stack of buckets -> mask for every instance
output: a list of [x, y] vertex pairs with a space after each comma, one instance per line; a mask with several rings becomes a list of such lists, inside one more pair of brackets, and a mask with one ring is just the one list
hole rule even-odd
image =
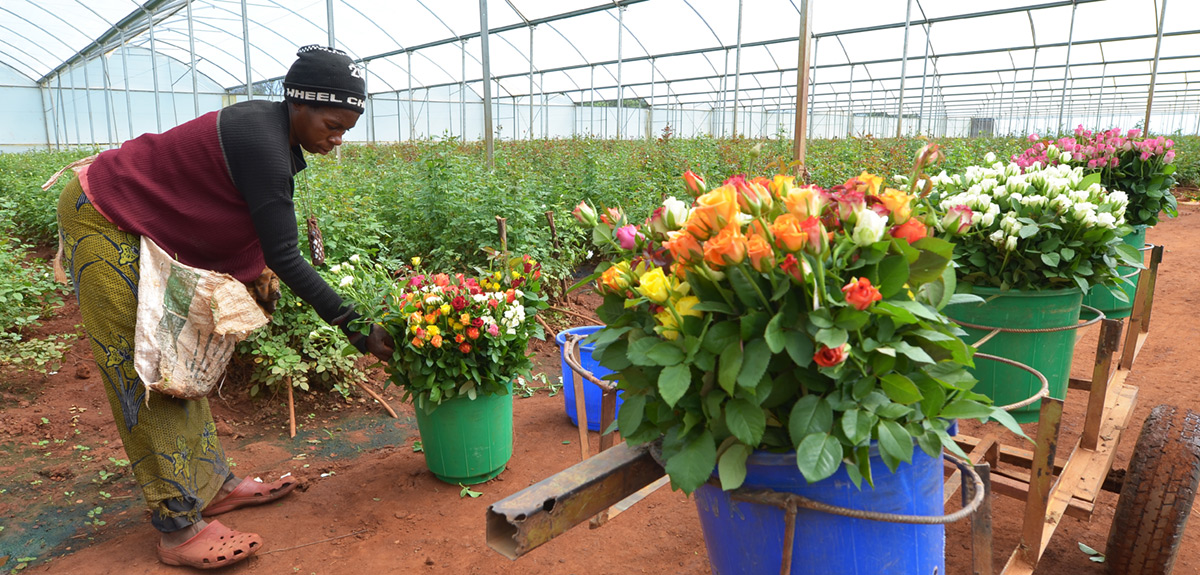
[[[583, 326], [560, 331], [556, 337], [556, 342], [559, 346], [564, 400], [566, 413], [574, 425], [578, 426], [578, 417], [576, 405], [574, 380], [575, 374], [566, 361], [564, 352], [567, 335], [589, 336], [603, 327], [601, 326]], [[602, 388], [584, 378], [583, 385], [587, 424], [589, 430], [600, 431]], [[600, 365], [598, 359], [593, 354], [594, 346], [581, 343], [578, 347], [580, 351], [580, 362], [583, 368], [600, 380], [613, 373]], [[622, 401], [618, 393], [617, 402], [618, 412]]]

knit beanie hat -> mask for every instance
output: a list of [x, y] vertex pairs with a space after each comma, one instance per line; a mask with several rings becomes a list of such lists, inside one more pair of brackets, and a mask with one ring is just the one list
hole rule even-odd
[[302, 47], [297, 53], [298, 59], [291, 65], [284, 79], [285, 99], [292, 102], [341, 107], [361, 113], [365, 111], [366, 95], [364, 73], [344, 51], [314, 44]]

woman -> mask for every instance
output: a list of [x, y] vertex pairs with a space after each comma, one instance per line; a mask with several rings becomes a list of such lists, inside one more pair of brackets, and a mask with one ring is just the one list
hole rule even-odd
[[274, 501], [297, 487], [294, 479], [286, 477], [269, 484], [233, 476], [218, 440], [207, 399], [185, 400], [146, 391], [134, 368], [133, 348], [141, 235], [147, 237], [186, 265], [230, 274], [245, 283], [257, 279], [267, 266], [327, 322], [341, 326], [357, 349], [388, 359], [391, 342], [377, 325], [367, 337], [345, 328], [356, 315], [300, 254], [293, 198], [293, 175], [306, 167], [301, 150], [325, 155], [342, 142], [342, 135], [354, 126], [365, 107], [365, 83], [359, 68], [341, 51], [314, 45], [301, 48], [285, 79], [285, 102], [245, 101], [205, 115], [161, 134], [146, 134], [98, 155], [63, 191], [58, 206], [60, 233], [83, 320], [123, 444], [161, 537], [157, 553], [163, 563], [213, 569], [249, 558], [263, 546], [257, 534], [236, 532], [206, 518], [241, 507]]

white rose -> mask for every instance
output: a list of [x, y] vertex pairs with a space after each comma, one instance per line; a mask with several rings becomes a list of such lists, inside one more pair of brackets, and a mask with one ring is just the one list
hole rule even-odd
[[340, 287], [347, 287], [353, 284], [354, 278], [351, 276], [343, 276], [339, 283]]
[[1017, 242], [1017, 237], [1013, 236], [1008, 236], [1005, 241], [1004, 248], [1007, 251], [1015, 251]]
[[885, 232], [886, 224], [886, 219], [876, 213], [872, 210], [864, 208], [856, 211], [857, 221], [852, 234], [852, 238], [855, 244], [861, 247], [865, 247], [881, 240]]
[[359, 259], [360, 259], [358, 254], [354, 254], [349, 257], [349, 261], [358, 263]]

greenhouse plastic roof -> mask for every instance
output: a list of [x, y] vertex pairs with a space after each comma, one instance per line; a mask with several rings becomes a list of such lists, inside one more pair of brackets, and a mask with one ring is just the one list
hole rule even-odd
[[[903, 95], [905, 113], [926, 105], [925, 92], [947, 116], [995, 115], [1007, 108], [1054, 113], [1063, 104], [1144, 107], [1154, 61], [1161, 5], [1167, 4], [1158, 64], [1156, 105], [1200, 109], [1200, 2], [1187, 0], [995, 0], [984, 3], [953, 0], [812, 0], [812, 110], [839, 109], [869, 100], [896, 101]], [[153, 49], [189, 64], [193, 37], [197, 70], [232, 92], [244, 92], [248, 77], [254, 83], [283, 77], [299, 45], [329, 42], [327, 6], [332, 6], [335, 43], [367, 66], [370, 93], [454, 86], [464, 82], [479, 93], [482, 69], [479, 0], [192, 0], [190, 36], [187, 0], [4, 0], [0, 5], [0, 62], [41, 85], [80, 62], [128, 46]], [[491, 70], [503, 97], [558, 93], [577, 102], [623, 97], [660, 104], [726, 107], [736, 98], [741, 106], [794, 108], [801, 0], [487, 0]], [[906, 9], [911, 6], [905, 62]], [[153, 36], [148, 32], [148, 18], [154, 19]]]

